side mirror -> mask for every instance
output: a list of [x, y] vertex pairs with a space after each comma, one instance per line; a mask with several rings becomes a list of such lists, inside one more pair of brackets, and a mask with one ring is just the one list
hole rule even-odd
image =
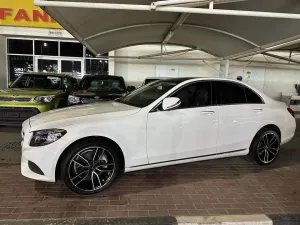
[[169, 110], [174, 109], [180, 106], [181, 102], [181, 100], [179, 98], [175, 97], [167, 97], [169, 98], [165, 98], [162, 103], [162, 107], [164, 111], [165, 111]]
[[128, 86], [127, 88], [127, 92], [131, 92], [135, 90], [137, 88], [134, 86]]

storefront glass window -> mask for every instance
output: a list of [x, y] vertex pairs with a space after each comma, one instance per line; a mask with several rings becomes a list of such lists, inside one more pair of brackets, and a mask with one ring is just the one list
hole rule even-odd
[[83, 57], [83, 48], [82, 44], [74, 42], [61, 42], [60, 45], [60, 54], [61, 56], [76, 57]]
[[8, 63], [9, 81], [11, 82], [13, 81], [19, 76], [25, 72], [33, 72], [33, 57], [31, 56], [21, 56], [12, 55], [8, 56]]
[[54, 56], [58, 56], [58, 42], [54, 41], [42, 41], [38, 40], [36, 41], [35, 42], [35, 55], [45, 55]]
[[58, 72], [58, 60], [41, 59], [38, 59], [38, 72], [56, 73]]
[[71, 75], [75, 77], [81, 77], [81, 61], [71, 61], [63, 60], [62, 59], [61, 64], [62, 70], [61, 68], [62, 73]]
[[88, 75], [108, 75], [108, 60], [94, 59], [86, 59], [85, 61], [86, 65], [86, 69], [85, 74]]
[[21, 39], [11, 37], [7, 39], [8, 81], [14, 81], [19, 76], [25, 72], [42, 72], [65, 73], [72, 74], [74, 77], [81, 78], [85, 75], [108, 75], [108, 65], [109, 61], [107, 58], [108, 54], [102, 54], [103, 58], [96, 58], [87, 48], [84, 52], [84, 47], [81, 43], [63, 40], [49, 39]]
[[8, 53], [13, 54], [33, 54], [33, 40], [14, 39], [13, 39], [8, 39], [7, 45]]

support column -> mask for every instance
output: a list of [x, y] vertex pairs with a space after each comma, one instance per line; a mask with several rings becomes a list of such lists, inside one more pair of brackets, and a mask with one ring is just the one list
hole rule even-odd
[[230, 62], [230, 60], [221, 60], [220, 63], [220, 70], [219, 77], [222, 78], [228, 78], [229, 74]]
[[[115, 59], [113, 58], [109, 58], [108, 67], [109, 67], [108, 70], [108, 74], [111, 75], [115, 75]], [[111, 51], [110, 53], [109, 51], [109, 56], [115, 56], [115, 51]]]
[[227, 78], [228, 78], [229, 72], [230, 60], [225, 60], [225, 64], [224, 77]]
[[6, 53], [6, 40], [5, 36], [0, 35], [0, 89], [4, 89], [8, 87], [8, 72], [7, 68]]

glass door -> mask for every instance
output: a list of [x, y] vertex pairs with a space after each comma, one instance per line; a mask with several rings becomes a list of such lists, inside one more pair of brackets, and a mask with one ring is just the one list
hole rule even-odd
[[55, 73], [59, 73], [59, 60], [56, 59], [58, 58], [44, 57], [36, 57], [35, 60], [35, 71], [40, 72]]
[[61, 73], [67, 74], [71, 75], [76, 78], [82, 78], [83, 60], [71, 59], [62, 59], [61, 62]]

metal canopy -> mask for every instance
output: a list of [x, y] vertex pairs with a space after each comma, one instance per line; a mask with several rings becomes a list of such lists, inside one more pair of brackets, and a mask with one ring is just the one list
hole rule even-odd
[[159, 6], [152, 4], [153, 0], [55, 0], [49, 1], [35, 0], [35, 4], [40, 6], [77, 39], [95, 54], [101, 54], [124, 47], [142, 44], [160, 44], [165, 43], [185, 46], [195, 49], [199, 49], [225, 59], [235, 59], [284, 47], [300, 43], [300, 2], [296, 0], [250, 0], [246, 1], [236, 0], [217, 0], [213, 2], [223, 4], [205, 5], [208, 1], [199, 0], [194, 3], [198, 3], [197, 8], [187, 5]]

